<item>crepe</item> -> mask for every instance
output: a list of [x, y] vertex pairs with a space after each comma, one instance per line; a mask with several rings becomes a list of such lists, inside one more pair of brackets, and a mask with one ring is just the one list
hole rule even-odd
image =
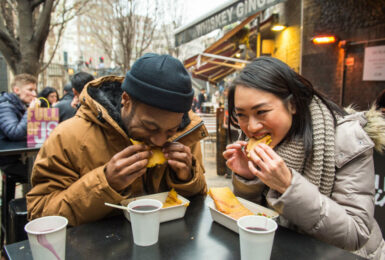
[[163, 208], [165, 208], [182, 204], [182, 202], [178, 197], [177, 193], [173, 187], [168, 194], [168, 195], [164, 203], [163, 204]]
[[257, 144], [262, 143], [266, 143], [264, 144], [269, 145], [272, 141], [271, 136], [269, 135], [267, 135], [260, 139], [250, 138], [249, 142], [248, 143], [246, 148], [247, 154], [252, 150], [254, 149]]
[[[148, 163], [146, 166], [147, 168], [151, 168], [155, 166], [160, 164], [164, 164], [166, 161], [166, 159], [163, 153], [160, 148], [153, 148], [152, 150], [151, 148], [152, 155], [149, 159]], [[137, 144], [142, 144], [143, 142], [138, 141], [131, 139], [130, 140], [134, 145]]]
[[219, 211], [237, 220], [240, 218], [244, 216], [250, 215], [254, 215], [254, 213], [252, 212], [240, 203], [229, 187], [217, 187], [213, 188], [209, 188], [209, 194], [213, 200], [216, 208]]

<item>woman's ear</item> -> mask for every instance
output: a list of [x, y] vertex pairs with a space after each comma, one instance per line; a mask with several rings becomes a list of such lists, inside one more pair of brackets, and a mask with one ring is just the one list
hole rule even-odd
[[296, 108], [294, 104], [293, 105], [293, 101], [291, 98], [290, 101], [288, 103], [288, 109], [289, 111], [292, 115], [296, 114]]

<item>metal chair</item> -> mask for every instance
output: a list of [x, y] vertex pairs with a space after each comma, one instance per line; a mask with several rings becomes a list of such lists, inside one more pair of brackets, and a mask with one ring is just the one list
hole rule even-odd
[[2, 195], [1, 197], [2, 201], [2, 205], [1, 214], [2, 212], [1, 221], [1, 248], [2, 248], [5, 240], [8, 244], [10, 237], [9, 212], [9, 204], [11, 200], [15, 198], [15, 191], [17, 183], [28, 183], [28, 178], [25, 176], [21, 176], [9, 174], [3, 172], [2, 177]]

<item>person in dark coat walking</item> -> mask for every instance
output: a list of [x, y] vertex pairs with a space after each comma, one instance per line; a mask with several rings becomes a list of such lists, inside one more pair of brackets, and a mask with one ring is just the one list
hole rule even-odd
[[201, 111], [203, 110], [202, 107], [204, 102], [206, 102], [206, 98], [205, 94], [206, 90], [205, 89], [201, 89], [200, 91], [200, 95], [199, 93], [198, 98], [197, 111], [202, 113], [206, 111]]
[[71, 106], [71, 103], [74, 97], [74, 96], [71, 83], [67, 83], [64, 87], [64, 94], [62, 98], [59, 102], [54, 105], [55, 108], [59, 108], [59, 122], [62, 122], [70, 118], [75, 115], [76, 111], [76, 109]]

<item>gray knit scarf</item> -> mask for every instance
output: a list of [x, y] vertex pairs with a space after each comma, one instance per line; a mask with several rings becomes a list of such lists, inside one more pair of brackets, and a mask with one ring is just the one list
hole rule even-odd
[[278, 147], [276, 151], [283, 159], [289, 168], [291, 168], [302, 174], [310, 182], [318, 187], [321, 193], [327, 196], [331, 195], [335, 177], [335, 160], [334, 156], [335, 132], [333, 118], [331, 113], [318, 97], [314, 96], [314, 97], [310, 105], [310, 109], [312, 121], [313, 133], [313, 150], [312, 154], [305, 154], [304, 149], [303, 141], [298, 139], [283, 143]]

